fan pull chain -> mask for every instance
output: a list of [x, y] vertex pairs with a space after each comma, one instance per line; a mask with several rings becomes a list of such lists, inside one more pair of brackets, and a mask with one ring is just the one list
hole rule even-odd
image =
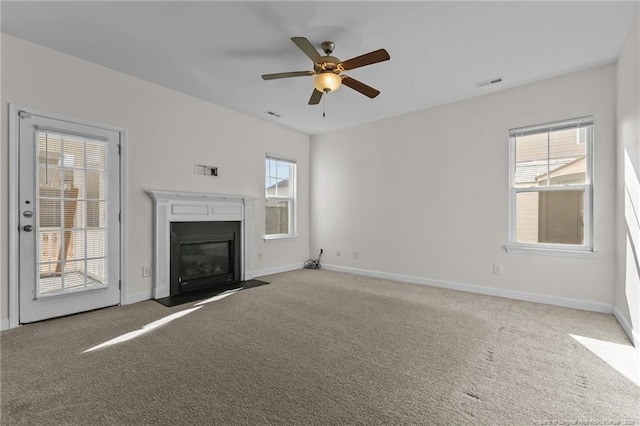
[[326, 109], [326, 100], [328, 93], [326, 93], [324, 97], [323, 95], [323, 118], [326, 117], [325, 111]]

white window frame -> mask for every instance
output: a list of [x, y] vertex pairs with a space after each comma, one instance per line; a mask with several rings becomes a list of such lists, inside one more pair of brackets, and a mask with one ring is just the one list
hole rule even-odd
[[[566, 256], [589, 257], [594, 256], [593, 243], [593, 157], [594, 121], [592, 116], [591, 116], [513, 129], [509, 130], [509, 244], [504, 247], [508, 253], [528, 253]], [[583, 127], [588, 127], [585, 149], [586, 165], [586, 182], [582, 184], [553, 185], [544, 187], [528, 187], [516, 188], [515, 184], [516, 158], [516, 137], [573, 128], [577, 130]], [[554, 191], [564, 191], [568, 189], [584, 191], [584, 240], [582, 245], [572, 244], [532, 243], [523, 243], [517, 242], [516, 198], [518, 193]]]
[[292, 197], [267, 196], [265, 187], [265, 216], [266, 212], [267, 202], [269, 199], [284, 200], [289, 200], [289, 232], [282, 234], [266, 234], [266, 225], [265, 227], [264, 240], [270, 240], [292, 238], [297, 238], [297, 161], [277, 155], [267, 153], [265, 159], [265, 172], [262, 177], [266, 176], [266, 160], [273, 160], [291, 163], [291, 173], [289, 185], [291, 186]]

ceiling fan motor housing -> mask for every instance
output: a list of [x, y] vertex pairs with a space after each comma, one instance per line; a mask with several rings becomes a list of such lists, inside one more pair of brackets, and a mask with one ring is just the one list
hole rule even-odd
[[335, 73], [339, 73], [341, 71], [338, 66], [341, 61], [337, 58], [332, 56], [323, 56], [318, 59], [318, 62], [314, 62], [314, 72], [318, 73], [326, 71], [331, 71]]

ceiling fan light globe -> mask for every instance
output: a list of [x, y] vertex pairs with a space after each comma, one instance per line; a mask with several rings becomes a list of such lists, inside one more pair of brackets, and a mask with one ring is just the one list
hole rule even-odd
[[314, 87], [319, 91], [325, 93], [333, 92], [337, 90], [341, 85], [342, 80], [340, 76], [332, 72], [324, 72], [319, 74], [314, 77]]

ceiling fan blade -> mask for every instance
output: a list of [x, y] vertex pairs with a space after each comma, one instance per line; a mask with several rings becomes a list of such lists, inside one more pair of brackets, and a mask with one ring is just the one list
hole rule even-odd
[[317, 63], [321, 57], [321, 56], [315, 47], [311, 43], [307, 38], [301, 37], [294, 37], [290, 39], [311, 59], [315, 63]]
[[361, 93], [370, 98], [375, 98], [381, 92], [359, 81], [347, 76], [344, 76], [341, 83]]
[[268, 74], [263, 74], [262, 77], [263, 80], [269, 80], [285, 78], [294, 77], [305, 76], [309, 76], [314, 75], [314, 71], [298, 71], [296, 72], [288, 72]]
[[323, 95], [323, 92], [319, 91], [316, 89], [315, 88], [308, 103], [310, 105], [314, 105], [319, 104], [321, 99]]
[[390, 59], [388, 52], [384, 49], [380, 49], [342, 62], [337, 66], [343, 70], [349, 70], [372, 64], [388, 60]]

